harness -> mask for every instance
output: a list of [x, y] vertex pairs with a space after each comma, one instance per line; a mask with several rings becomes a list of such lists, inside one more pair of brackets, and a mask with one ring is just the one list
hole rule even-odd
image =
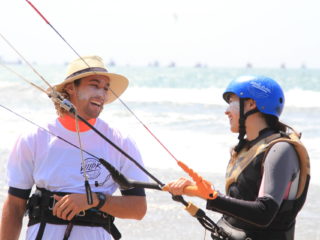
[[33, 195], [29, 199], [27, 203], [27, 210], [26, 214], [28, 214], [29, 218], [28, 226], [31, 226], [40, 222], [40, 226], [35, 240], [41, 240], [47, 223], [61, 225], [67, 225], [63, 240], [67, 240], [71, 233], [72, 229], [74, 225], [96, 227], [101, 227], [105, 229], [115, 240], [119, 240], [121, 238], [121, 234], [114, 224], [114, 217], [104, 212], [99, 211], [94, 209], [90, 209], [81, 212], [77, 215], [70, 221], [61, 219], [57, 217], [52, 215], [52, 210], [55, 204], [54, 194], [56, 195], [63, 196], [71, 193], [59, 192], [52, 192], [42, 188], [38, 188]]
[[276, 133], [262, 139], [253, 146], [248, 150], [243, 149], [239, 154], [233, 152], [230, 161], [228, 165], [226, 176], [226, 192], [228, 192], [231, 185], [235, 182], [246, 167], [253, 162], [258, 155], [263, 154], [262, 167], [263, 168], [264, 159], [271, 148], [275, 144], [279, 142], [287, 142], [293, 145], [299, 157], [300, 169], [300, 178], [298, 191], [296, 197], [300, 197], [303, 191], [306, 184], [307, 178], [310, 174], [310, 162], [308, 154], [306, 149], [300, 140], [298, 134], [292, 133], [289, 135], [284, 135], [280, 133]]

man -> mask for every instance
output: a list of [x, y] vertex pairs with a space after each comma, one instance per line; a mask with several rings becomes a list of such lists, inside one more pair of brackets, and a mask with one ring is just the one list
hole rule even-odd
[[[29, 221], [27, 234], [27, 239], [111, 239], [111, 235], [116, 239], [120, 238], [119, 233], [113, 223], [113, 217], [142, 220], [146, 212], [146, 200], [144, 190], [135, 188], [127, 190], [121, 190], [122, 196], [112, 196], [118, 186], [112, 179], [109, 172], [100, 164], [98, 160], [61, 140], [57, 136], [83, 148], [87, 152], [104, 159], [129, 178], [141, 181], [147, 181], [147, 177], [134, 164], [95, 133], [80, 120], [77, 125], [74, 116], [55, 103], [56, 110], [59, 116], [55, 121], [47, 125], [47, 129], [56, 136], [50, 134], [42, 129], [37, 129], [30, 134], [19, 138], [9, 158], [8, 165], [8, 179], [9, 189], [7, 198], [3, 206], [1, 233], [1, 239], [18, 239], [21, 229], [23, 216], [27, 207], [29, 214]], [[71, 62], [68, 67], [67, 78], [60, 84], [53, 86], [55, 90], [71, 101], [80, 116], [89, 122], [103, 134], [142, 165], [140, 153], [134, 143], [130, 138], [122, 136], [119, 131], [109, 127], [109, 125], [98, 117], [102, 110], [104, 104], [109, 104], [124, 92], [128, 84], [128, 79], [118, 74], [108, 73], [101, 58], [96, 56], [86, 56]], [[92, 191], [93, 203], [89, 206], [84, 183], [85, 178], [89, 180]], [[36, 193], [27, 201], [33, 186], [37, 187]], [[77, 129], [80, 133], [78, 137]]]

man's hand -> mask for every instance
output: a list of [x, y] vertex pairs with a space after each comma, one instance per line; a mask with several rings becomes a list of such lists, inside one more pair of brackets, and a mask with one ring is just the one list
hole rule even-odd
[[54, 199], [57, 201], [52, 211], [53, 211], [53, 215], [64, 220], [68, 220], [70, 221], [73, 217], [81, 212], [98, 205], [98, 201], [97, 197], [94, 193], [93, 196], [93, 204], [91, 205], [88, 204], [86, 194], [71, 194], [63, 196], [54, 195]]

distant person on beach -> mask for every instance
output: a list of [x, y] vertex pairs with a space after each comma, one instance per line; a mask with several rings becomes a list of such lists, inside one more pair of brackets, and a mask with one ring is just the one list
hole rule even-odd
[[[26, 239], [50, 239], [59, 240], [66, 239], [80, 240], [118, 239], [122, 236], [114, 224], [114, 217], [139, 220], [143, 218], [147, 209], [145, 193], [144, 189], [138, 188], [132, 188], [128, 190], [121, 190], [121, 196], [113, 196], [114, 192], [118, 189], [118, 185], [114, 182], [108, 171], [101, 165], [99, 161], [86, 153], [87, 152], [104, 159], [129, 178], [141, 181], [148, 181], [147, 176], [122, 154], [105, 141], [80, 120], [77, 124], [73, 115], [62, 108], [60, 104], [54, 103], [59, 117], [45, 126], [54, 136], [39, 128], [29, 134], [20, 137], [10, 155], [7, 167], [9, 191], [3, 206], [1, 224], [0, 240], [13, 239], [19, 239], [24, 214], [27, 208], [29, 219]], [[97, 56], [86, 56], [73, 61], [69, 64], [65, 80], [53, 88], [74, 105], [79, 115], [86, 120], [119, 147], [127, 153], [143, 166], [140, 153], [132, 139], [123, 135], [117, 130], [112, 128], [104, 121], [98, 117], [102, 111], [104, 104], [109, 104], [124, 92], [128, 85], [128, 80], [123, 76], [108, 72], [101, 58]], [[92, 205], [88, 204], [84, 181], [86, 177], [89, 181], [92, 192], [93, 201]], [[80, 150], [57, 138], [63, 138], [77, 146], [82, 146], [85, 151], [82, 159]], [[32, 196], [30, 194], [33, 187], [37, 188]], [[80, 137], [79, 142], [78, 130]]]
[[[206, 199], [200, 192], [188, 195], [201, 197], [207, 200], [207, 209], [222, 213], [223, 217], [219, 220], [218, 224], [232, 239], [273, 240], [293, 240], [295, 227], [296, 216], [304, 205], [307, 195], [310, 176], [310, 169], [308, 153], [300, 141], [300, 134], [296, 133], [292, 128], [280, 122], [279, 118], [284, 106], [285, 101], [283, 91], [277, 82], [270, 78], [261, 76], [242, 76], [232, 81], [223, 94], [223, 99], [229, 104], [225, 112], [229, 119], [231, 132], [239, 134], [239, 142], [231, 151], [231, 158], [228, 165], [226, 175], [226, 195], [219, 193], [215, 199]], [[181, 178], [166, 185], [174, 195], [182, 195], [186, 187], [197, 184], [185, 178]], [[221, 239], [218, 235], [212, 234], [212, 239]]]

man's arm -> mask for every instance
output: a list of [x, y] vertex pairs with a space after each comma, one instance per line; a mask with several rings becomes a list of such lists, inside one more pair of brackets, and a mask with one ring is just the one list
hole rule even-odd
[[122, 218], [131, 219], [135, 219], [140, 220], [145, 216], [147, 209], [146, 197], [144, 196], [107, 196], [107, 198], [106, 203], [102, 206], [100, 210], [105, 212], [115, 217]]
[[[109, 214], [115, 217], [127, 219], [134, 219], [141, 220], [146, 213], [147, 209], [146, 196], [135, 196], [132, 195], [128, 196], [107, 196], [107, 199], [103, 206], [99, 210]], [[54, 215], [65, 220], [70, 220], [77, 214], [81, 211], [94, 207], [98, 205], [99, 201], [95, 193], [93, 193], [93, 205], [88, 205], [87, 201], [86, 194], [74, 194], [66, 195], [62, 197], [60, 196], [54, 195], [54, 198], [58, 201], [55, 205], [53, 209], [53, 215]]]
[[8, 194], [8, 196], [3, 205], [1, 222], [0, 237], [1, 240], [18, 240], [19, 238], [20, 233], [22, 225], [22, 221], [24, 214], [27, 200]]

